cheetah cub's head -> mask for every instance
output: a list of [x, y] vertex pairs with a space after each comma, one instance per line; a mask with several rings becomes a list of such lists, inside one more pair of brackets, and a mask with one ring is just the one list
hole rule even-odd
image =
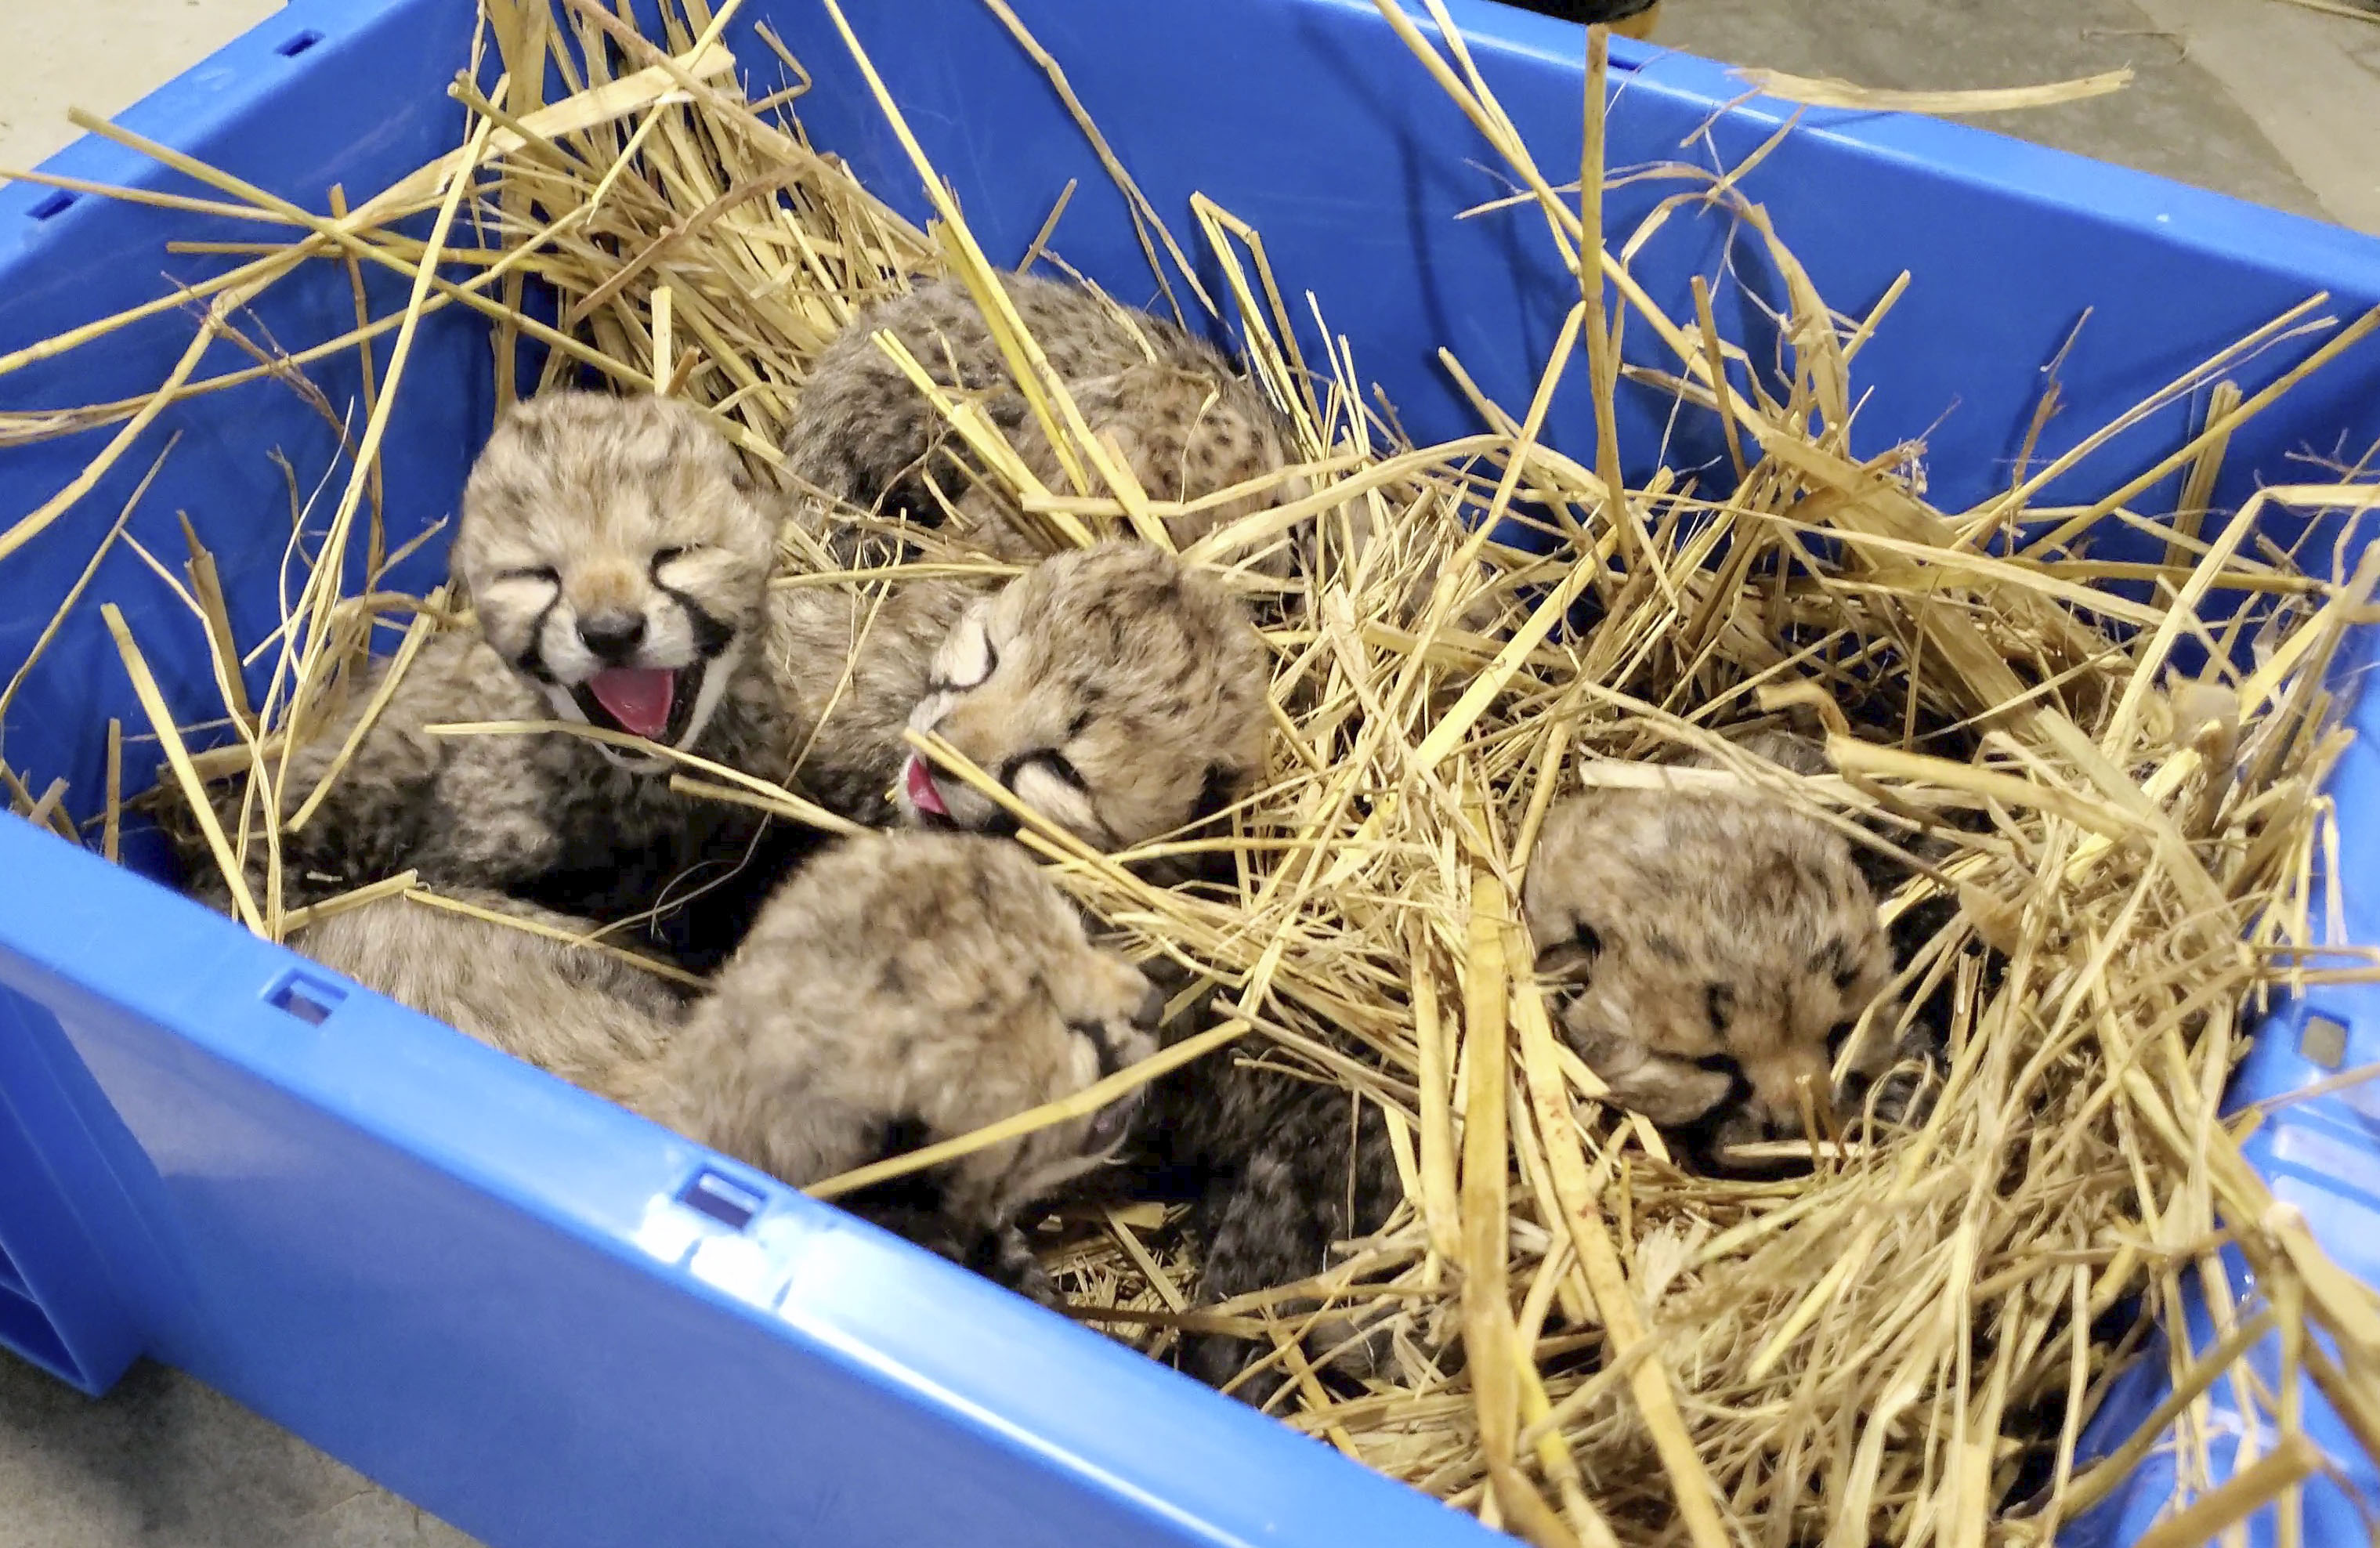
[[[740, 661], [761, 612], [775, 530], [733, 449], [691, 407], [665, 399], [569, 391], [547, 393], [504, 412], [468, 480], [454, 560], [456, 575], [470, 592], [484, 638], [544, 692], [556, 716], [685, 749], [698, 740]], [[660, 762], [606, 746], [606, 755], [626, 767], [653, 767]]]
[[[949, 880], [964, 880], [970, 903], [935, 900], [921, 886], [908, 897], [933, 913], [912, 934], [923, 949], [917, 970], [930, 974], [938, 961], [945, 976], [929, 1003], [917, 1003], [919, 1041], [936, 1040], [945, 1051], [976, 1050], [926, 1087], [939, 1089], [920, 1105], [927, 1131], [935, 1139], [964, 1133], [1028, 1107], [1068, 1096], [1156, 1054], [1164, 997], [1136, 967], [1089, 941], [1082, 916], [1014, 844], [905, 835], [896, 841], [962, 846], [957, 857], [934, 856]], [[1069, 1119], [955, 1162], [944, 1187], [944, 1210], [959, 1221], [1004, 1226], [1030, 1205], [1114, 1157], [1138, 1118], [1148, 1088], [1143, 1085], [1086, 1118]], [[953, 990], [972, 990], [963, 1006]]]
[[[884, 1126], [880, 1138], [888, 1151], [951, 1139], [1076, 1093], [1156, 1053], [1163, 997], [1136, 967], [1089, 941], [1082, 916], [1017, 844], [970, 836], [897, 832], [851, 840], [800, 871], [765, 914], [745, 953], [722, 976], [719, 993], [804, 998], [808, 1026], [842, 1041], [829, 1071], [809, 1076], [806, 1095], [847, 1091]], [[965, 1235], [1007, 1225], [1027, 1205], [1110, 1159], [1125, 1140], [1141, 1106], [1144, 1086], [1097, 1110], [962, 1156], [932, 1174], [937, 1211]], [[865, 1213], [872, 1200], [863, 1193], [850, 1201]]]
[[[1106, 851], [1127, 848], [1211, 817], [1243, 795], [1261, 771], [1267, 678], [1261, 644], [1237, 604], [1219, 585], [1150, 545], [1119, 540], [1047, 559], [961, 617], [935, 657], [929, 692], [909, 717], [912, 728], [939, 734], [1050, 821]], [[1014, 824], [990, 799], [911, 756], [898, 797], [912, 824], [1002, 832]]]
[[1563, 1037], [1610, 1089], [1610, 1099], [1666, 1127], [1691, 1127], [1713, 1148], [1803, 1135], [1805, 1120], [1855, 1107], [1857, 1096], [1889, 1063], [1890, 1007], [1876, 1005], [1893, 971], [1874, 901], [1844, 839], [1810, 817], [1769, 798], [1735, 792], [1615, 790], [1578, 796], [1552, 812], [1529, 865], [1524, 913]]

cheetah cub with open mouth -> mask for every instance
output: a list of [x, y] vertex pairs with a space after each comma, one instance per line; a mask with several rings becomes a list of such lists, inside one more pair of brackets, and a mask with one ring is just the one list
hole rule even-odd
[[[1117, 851], [1208, 821], [1245, 794], [1263, 769], [1268, 677], [1262, 643], [1234, 600], [1213, 580], [1150, 545], [1117, 540], [1045, 559], [990, 596], [942, 579], [895, 584], [880, 606], [838, 589], [788, 588], [781, 604], [779, 656], [805, 722], [819, 727], [800, 765], [799, 780], [826, 804], [861, 821], [1002, 833], [1015, 822], [990, 798], [912, 754], [901, 733], [910, 728], [943, 737], [1030, 808], [1101, 850]], [[841, 653], [856, 650], [845, 680]]]
[[1895, 972], [1875, 900], [1846, 839], [1815, 819], [1758, 792], [1685, 790], [1597, 790], [1570, 799], [1550, 813], [1529, 865], [1523, 909], [1560, 1034], [1610, 1089], [1610, 1100], [1684, 1133], [1721, 1162], [1730, 1146], [1796, 1137], [1858, 1111], [1866, 1090], [1893, 1062], [1894, 1005], [1878, 1002]]
[[[1220, 586], [1150, 546], [1119, 540], [1046, 560], [994, 596], [978, 600], [957, 621], [933, 658], [929, 691], [907, 716], [911, 729], [941, 737], [1006, 787], [1020, 803], [1102, 850], [1118, 850], [1209, 820], [1245, 794], [1261, 771], [1267, 722], [1264, 649], [1245, 617]], [[989, 797], [961, 781], [937, 777], [924, 759], [912, 754], [903, 770], [899, 797], [903, 816], [914, 823], [984, 831], [1002, 831], [1014, 824]]]
[[[691, 865], [737, 864], [759, 828], [750, 816], [670, 792], [665, 758], [568, 734], [439, 736], [424, 729], [438, 722], [564, 720], [643, 738], [758, 773], [783, 772], [793, 738], [782, 694], [752, 643], [760, 629], [777, 526], [729, 444], [683, 404], [563, 391], [518, 405], [503, 415], [469, 476], [452, 557], [454, 577], [474, 609], [478, 628], [433, 635], [419, 652], [317, 810], [282, 841], [286, 899], [295, 905], [413, 867], [434, 885], [524, 890], [575, 912], [628, 912]], [[283, 788], [285, 818], [315, 790], [352, 734], [389, 665], [382, 661], [291, 757]], [[201, 847], [186, 845], [187, 870], [202, 893], [220, 887]], [[235, 787], [217, 802], [227, 821], [236, 821], [243, 794]]]
[[[516, 405], [501, 421], [470, 474], [454, 563], [475, 605], [481, 637], [541, 695], [552, 717], [692, 750], [724, 709], [735, 720], [764, 699], [739, 679], [759, 616], [776, 529], [732, 448], [690, 408], [668, 399], [562, 391]], [[623, 768], [655, 769], [668, 761], [648, 753], [598, 744], [597, 755]], [[745, 726], [722, 725], [731, 743]]]
[[[820, 353], [797, 401], [786, 438], [787, 475], [801, 491], [824, 498], [840, 517], [860, 513], [880, 525], [871, 528], [825, 521], [817, 507], [809, 513], [833, 553], [848, 562], [881, 562], [900, 551], [899, 527], [939, 528], [971, 548], [1022, 559], [1049, 551], [1046, 540], [989, 490], [943, 417], [875, 340], [879, 333], [893, 333], [941, 388], [975, 400], [1045, 488], [1067, 489], [1065, 470], [1016, 383], [975, 300], [960, 280], [945, 277], [865, 309]], [[1094, 434], [1111, 437], [1144, 491], [1160, 502], [1196, 500], [1277, 471], [1293, 461], [1290, 428], [1257, 387], [1237, 374], [1221, 354], [1172, 322], [1123, 308], [1081, 286], [1011, 272], [1001, 277], [1006, 293]], [[1184, 545], [1240, 516], [1305, 494], [1303, 481], [1292, 479], [1166, 523], [1175, 545]]]

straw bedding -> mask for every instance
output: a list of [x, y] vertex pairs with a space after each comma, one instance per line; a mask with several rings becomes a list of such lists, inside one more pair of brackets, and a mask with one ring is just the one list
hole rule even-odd
[[[2342, 749], [2325, 673], [2376, 573], [2258, 540], [2259, 508], [2363, 509], [2371, 485], [2270, 488], [2228, 519], [2204, 509], [2229, 433], [2373, 327], [2298, 307], [2141, 406], [2210, 393], [2204, 429], [2156, 470], [2085, 509], [2035, 503], [2092, 441], [1966, 513], [1925, 503], [1920, 447], [1862, 463], [1848, 451], [1856, 351], [1881, 320], [1830, 312], [1759, 209], [1715, 177], [1674, 200], [1730, 211], [1787, 280], [1786, 369], [1769, 377], [1713, 320], [1654, 308], [1601, 228], [1600, 190], [1550, 187], [1459, 46], [1382, 6], [1424, 68], [1472, 117], [1568, 262], [1600, 260], [1525, 405], [1476, 401], [1477, 433], [1434, 447], [1405, 444], [1343, 359], [1303, 359], [1257, 236], [1204, 200], [1196, 215], [1236, 305], [1249, 370], [1293, 419], [1304, 466], [1283, 472], [1277, 504], [1194, 545], [1266, 618], [1279, 709], [1268, 779], [1234, 817], [1230, 887], [1168, 892], [1019, 810], [1023, 840], [1138, 955], [1162, 953], [1220, 995], [1203, 1057], [1266, 1061], [1386, 1113], [1406, 1202], [1313, 1281], [1218, 1305], [1197, 1301], [1197, 1245], [1160, 1203], [1082, 1211], [1045, 1228], [1046, 1260], [1085, 1320], [1161, 1358], [1190, 1330], [1269, 1339], [1288, 1373], [1280, 1417], [1354, 1457], [1541, 1543], [2046, 1542], [2155, 1445], [2171, 1447], [2183, 1492], [2158, 1541], [2195, 1542], [2271, 1501], [2294, 1542], [2297, 1486], [2325, 1463], [2299, 1428], [2301, 1379], [2311, 1378], [2369, 1446], [2380, 1433], [2380, 1311], [2253, 1176], [2217, 1100], [2267, 992], [2366, 970], [2360, 953], [2310, 954], [2330, 829], [2320, 784]], [[0, 562], [129, 451], [253, 296], [303, 262], [409, 275], [408, 306], [324, 340], [258, 344], [259, 367], [304, 391], [303, 363], [395, 330], [397, 344], [310, 510], [281, 635], [233, 640], [202, 548], [175, 587], [210, 624], [231, 740], [188, 751], [119, 615], [108, 618], [152, 724], [111, 742], [111, 802], [93, 841], [115, 853], [122, 769], [141, 784], [152, 733], [169, 782], [274, 769], [281, 732], [330, 712], [380, 616], [407, 642], [459, 621], [446, 599], [340, 593], [358, 553], [384, 563], [373, 472], [420, 317], [459, 304], [491, 319], [501, 394], [523, 350], [543, 350], [546, 382], [591, 375], [701, 404], [759, 466], [770, 466], [805, 362], [869, 299], [942, 272], [988, 286], [989, 264], [905, 129], [941, 219], [918, 231], [804, 141], [790, 102], [742, 85], [797, 61], [729, 57], [715, 42], [735, 7], [689, 4], [649, 40], [586, 1], [486, 0], [482, 43], [507, 76], [489, 95], [458, 87], [468, 134], [446, 161], [329, 218], [148, 148], [300, 235], [237, 250], [229, 280], [171, 300], [201, 310], [192, 351], [154, 396], [7, 417], [7, 439], [120, 424], [91, 474], [0, 534]], [[1950, 1051], [1922, 1126], [1845, 1143], [1797, 1144], [1765, 1175], [1718, 1179], [1687, 1170], [1553, 1035], [1515, 909], [1533, 840], [1558, 793], [1658, 782], [1752, 785], [1912, 860], [1887, 917], [1939, 923], [1906, 957], [1902, 1000], [1937, 1018]], [[965, 401], [944, 406], [1004, 494], [1064, 544], [1169, 514], [1071, 425], [1062, 388], [1041, 381], [1036, 407], [1078, 478], [1044, 488]], [[1555, 382], [1581, 377], [1607, 405], [1624, 374], [1720, 421], [1733, 467], [1624, 483], [1609, 413], [1596, 444], [1558, 449], [1539, 439]], [[2217, 1345], [2171, 1352], [2178, 1397], [2110, 1461], [2078, 1464], [2077, 1433], [2151, 1317], [2178, 1327], [2182, 1285], [2229, 1245], [2255, 1269], [2259, 1293], [2241, 1303], [2210, 1273]], [[1394, 1356], [1365, 1382], [1313, 1372], [1297, 1343], [1315, 1297], [1390, 1317]], [[836, 574], [790, 533], [779, 585], [893, 586], [967, 556], [929, 550], [892, 573]], [[1765, 723], [1823, 734], [1833, 771], [1798, 776], [1722, 737]], [[2129, 566], [2078, 558], [2072, 540], [2100, 523], [2155, 523], [2165, 559]], [[2244, 399], [2224, 378], [2274, 339], [2310, 332], [2321, 346], [2280, 384]], [[2263, 1419], [2228, 1484], [2206, 1474], [2216, 1387]], [[804, 817], [810, 808], [748, 772], [689, 767], [687, 786]], [[1102, 144], [1159, 273], [1193, 269]], [[1612, 343], [1622, 318], [1666, 346], [1665, 369], [1622, 365]], [[16, 808], [71, 834], [59, 796], [8, 778]], [[249, 704], [235, 662], [261, 647], [276, 662], [268, 693]], [[217, 853], [274, 841], [261, 799]], [[2280, 1384], [2255, 1376], [2242, 1351], [2277, 1327]], [[2131, 502], [2180, 470], [2182, 509], [2143, 513]], [[297, 921], [270, 895], [242, 913], [276, 936]], [[56, 343], [103, 350], [114, 319]], [[1021, 370], [1036, 351], [995, 314]], [[1006, 793], [929, 744], [951, 775]], [[562, 96], [533, 88], [561, 60]]]

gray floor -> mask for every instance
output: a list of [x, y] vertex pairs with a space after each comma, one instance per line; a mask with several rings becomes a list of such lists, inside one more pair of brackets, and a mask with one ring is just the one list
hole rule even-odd
[[[2322, 14], [2282, 0], [1666, 0], [1660, 41], [1730, 61], [1900, 89], [2017, 85], [2133, 66], [2136, 85], [2113, 98], [1989, 119], [1992, 127], [2380, 234], [2380, 25]], [[375, 1548], [394, 1544], [466, 1545], [469, 1541], [194, 1381], [141, 1366], [104, 1399], [93, 1404], [0, 1354], [0, 1548]], [[67, 141], [66, 105], [115, 112], [274, 7], [272, 0], [80, 0], [73, 6], [10, 5], [10, 48], [0, 52], [0, 166], [28, 164]]]
[[471, 1540], [200, 1384], [154, 1364], [139, 1364], [106, 1397], [95, 1403], [15, 1359], [0, 1353], [0, 1543], [11, 1548], [468, 1548]]

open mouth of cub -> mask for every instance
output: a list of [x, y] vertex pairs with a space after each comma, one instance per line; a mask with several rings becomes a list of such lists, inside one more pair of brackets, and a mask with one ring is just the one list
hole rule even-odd
[[926, 761], [913, 752], [905, 766], [903, 779], [904, 788], [908, 803], [921, 821], [929, 826], [953, 829], [957, 825], [952, 816]]
[[636, 736], [659, 744], [674, 745], [686, 734], [701, 688], [707, 663], [699, 660], [682, 668], [613, 668], [598, 672], [569, 689], [577, 705], [590, 725]]
[[1145, 1088], [1137, 1088], [1102, 1107], [1093, 1116], [1083, 1147], [1086, 1154], [1104, 1156], [1126, 1138], [1138, 1115]]

